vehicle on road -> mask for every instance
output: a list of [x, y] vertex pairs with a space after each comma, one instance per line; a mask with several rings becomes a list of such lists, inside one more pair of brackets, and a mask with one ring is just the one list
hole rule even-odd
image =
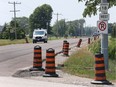
[[93, 36], [99, 36], [101, 34], [97, 32], [95, 32], [94, 31]]
[[35, 29], [33, 32], [33, 43], [42, 42], [47, 43], [48, 40], [47, 31], [46, 29]]

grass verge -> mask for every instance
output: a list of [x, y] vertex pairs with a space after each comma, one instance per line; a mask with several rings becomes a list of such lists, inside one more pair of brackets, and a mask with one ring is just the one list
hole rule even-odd
[[[63, 70], [68, 73], [82, 77], [93, 78], [95, 77], [94, 68], [94, 62], [95, 62], [94, 60], [94, 56], [90, 51], [89, 52], [87, 48], [83, 48], [81, 49], [70, 56], [68, 60], [63, 64], [65, 65], [63, 69]], [[110, 59], [109, 61], [109, 65], [110, 67], [109, 71], [106, 71], [106, 74], [107, 80], [115, 81], [116, 83], [116, 67], [115, 63], [116, 61], [114, 61]]]
[[[26, 40], [24, 39], [11, 40], [7, 39], [0, 39], [0, 46], [13, 44], [22, 44], [26, 43]], [[63, 38], [50, 37], [49, 36], [48, 40], [56, 40], [65, 39], [62, 37]], [[32, 43], [32, 39], [28, 38], [28, 42], [31, 43]]]
[[[19, 39], [15, 40], [8, 40], [0, 39], [0, 46], [13, 44], [21, 44], [26, 43], [25, 39], [23, 39], [17, 40]], [[30, 39], [29, 42], [32, 42]]]

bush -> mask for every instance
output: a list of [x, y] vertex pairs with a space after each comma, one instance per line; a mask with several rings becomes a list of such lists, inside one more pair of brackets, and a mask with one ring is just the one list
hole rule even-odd
[[[115, 46], [116, 42], [115, 44], [116, 40], [116, 38], [110, 38], [108, 42], [108, 54], [110, 59], [116, 59], [116, 44]], [[96, 40], [96, 41], [89, 45], [88, 49], [89, 47], [89, 49], [93, 54], [101, 52], [100, 51], [100, 46], [101, 48], [100, 44], [100, 40]]]
[[101, 40], [96, 40], [96, 41], [89, 45], [88, 49], [89, 47], [89, 49], [93, 54], [101, 52], [100, 51], [100, 46], [101, 48], [100, 41]]
[[116, 24], [114, 24], [113, 28], [112, 26], [112, 30], [111, 34], [112, 38], [116, 38]]
[[115, 41], [116, 43], [116, 38], [110, 38], [109, 43], [108, 50], [109, 58], [112, 59], [116, 59], [116, 45]]

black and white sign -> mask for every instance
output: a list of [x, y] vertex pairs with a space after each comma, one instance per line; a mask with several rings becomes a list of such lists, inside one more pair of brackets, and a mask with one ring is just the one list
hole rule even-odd
[[100, 13], [99, 18], [99, 20], [105, 21], [109, 20], [109, 14], [104, 14]]
[[107, 13], [108, 12], [108, 8], [109, 4], [107, 3], [102, 3], [101, 5], [100, 3], [100, 8], [101, 12]]
[[108, 22], [106, 21], [97, 21], [97, 24], [99, 33], [107, 34], [108, 32]]

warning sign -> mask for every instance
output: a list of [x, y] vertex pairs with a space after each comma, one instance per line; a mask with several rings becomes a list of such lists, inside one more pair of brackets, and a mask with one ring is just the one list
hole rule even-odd
[[108, 22], [106, 21], [97, 21], [97, 24], [99, 33], [102, 33], [107, 34], [108, 32]]

